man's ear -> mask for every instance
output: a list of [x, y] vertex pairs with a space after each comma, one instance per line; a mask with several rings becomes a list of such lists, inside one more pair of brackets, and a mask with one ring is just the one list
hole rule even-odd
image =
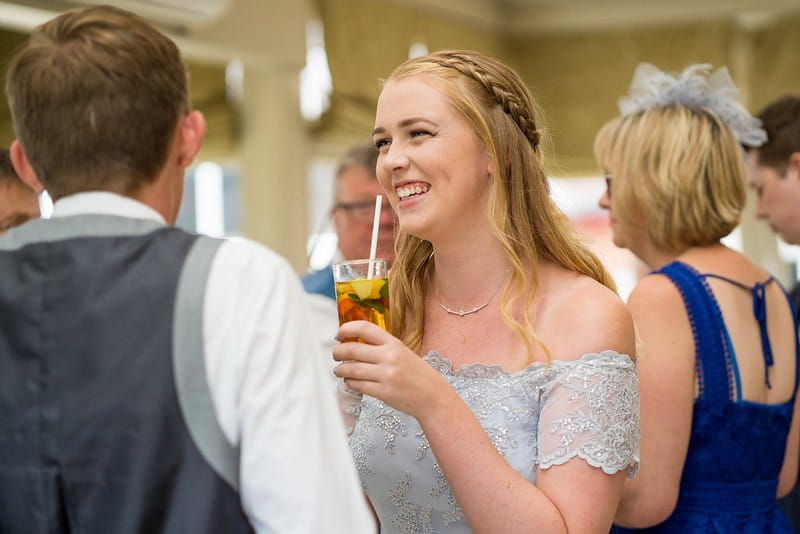
[[206, 130], [206, 123], [204, 117], [200, 111], [193, 111], [183, 117], [179, 125], [178, 139], [179, 145], [178, 164], [182, 167], [188, 167], [193, 161], [201, 146]]
[[16, 138], [9, 148], [9, 154], [12, 164], [21, 180], [39, 194], [46, 189], [38, 179], [27, 157], [21, 144]]

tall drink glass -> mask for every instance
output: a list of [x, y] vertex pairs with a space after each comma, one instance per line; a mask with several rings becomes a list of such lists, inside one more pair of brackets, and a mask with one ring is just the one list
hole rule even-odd
[[337, 262], [332, 263], [340, 325], [353, 320], [366, 320], [375, 324], [388, 331], [389, 327], [389, 302], [387, 268], [386, 261], [382, 259], [363, 259]]

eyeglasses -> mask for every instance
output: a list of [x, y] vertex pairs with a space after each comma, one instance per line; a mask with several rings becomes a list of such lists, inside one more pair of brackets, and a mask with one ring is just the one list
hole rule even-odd
[[[342, 202], [336, 203], [333, 207], [333, 211], [342, 210], [349, 214], [353, 217], [357, 219], [366, 221], [374, 219], [375, 209], [375, 201], [365, 201], [363, 202], [356, 202], [350, 203]], [[387, 212], [392, 209], [388, 202], [383, 202], [381, 206], [381, 213]]]
[[611, 198], [612, 194], [612, 176], [608, 174], [604, 174], [604, 178], [606, 185], [606, 193], [609, 199]]

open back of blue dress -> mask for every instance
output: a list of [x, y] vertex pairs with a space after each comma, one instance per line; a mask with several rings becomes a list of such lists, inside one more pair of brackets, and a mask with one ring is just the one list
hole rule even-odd
[[[767, 334], [765, 287], [776, 280], [771, 278], [752, 287], [715, 275], [699, 273], [685, 263], [673, 262], [656, 272], [667, 276], [679, 289], [685, 304], [694, 335], [696, 350], [696, 372], [700, 391], [694, 405], [690, 442], [681, 481], [678, 503], [672, 515], [664, 523], [647, 529], [633, 530], [614, 527], [612, 533], [645, 532], [693, 534], [700, 533], [751, 534], [794, 533], [788, 521], [776, 504], [776, 488], [783, 461], [797, 387], [797, 370], [792, 398], [781, 404], [763, 404], [742, 399], [738, 368], [730, 337], [717, 302], [705, 279], [711, 277], [724, 280], [752, 292], [754, 314], [761, 331], [761, 339], [767, 373], [772, 363], [772, 352]], [[796, 358], [800, 349], [796, 344]]]

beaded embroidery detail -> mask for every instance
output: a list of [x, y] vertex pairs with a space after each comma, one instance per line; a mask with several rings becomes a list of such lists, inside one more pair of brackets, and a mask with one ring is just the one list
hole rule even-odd
[[[466, 402], [498, 451], [515, 470], [534, 484], [537, 469], [562, 464], [576, 456], [610, 474], [626, 468], [631, 477], [638, 464], [638, 386], [634, 363], [626, 356], [608, 350], [600, 354], [588, 354], [575, 361], [553, 361], [549, 364], [538, 362], [516, 373], [508, 373], [497, 365], [471, 364], [454, 370], [451, 361], [437, 353], [429, 353], [423, 359], [441, 374]], [[415, 419], [391, 408], [375, 398], [364, 395], [360, 417], [350, 441], [360, 477], [386, 532], [469, 532], [469, 527], [426, 438]]]

